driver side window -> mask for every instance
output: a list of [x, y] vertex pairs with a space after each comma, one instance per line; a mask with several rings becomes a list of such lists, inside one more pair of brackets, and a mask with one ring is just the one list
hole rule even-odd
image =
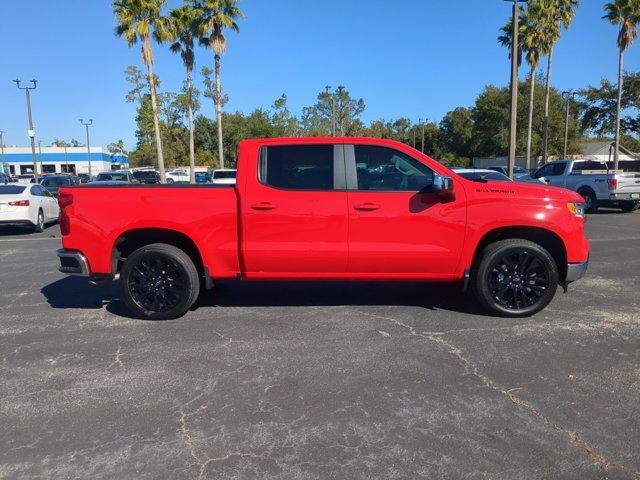
[[416, 192], [432, 185], [434, 174], [432, 170], [420, 162], [399, 151], [385, 147], [366, 145], [355, 145], [354, 149], [356, 166], [358, 190], [379, 191], [395, 191]]

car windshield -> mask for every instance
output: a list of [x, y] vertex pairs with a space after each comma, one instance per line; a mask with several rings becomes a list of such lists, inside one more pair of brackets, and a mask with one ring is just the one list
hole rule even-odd
[[45, 187], [58, 187], [67, 185], [71, 185], [71, 179], [68, 177], [47, 177], [43, 179], [41, 184]]
[[521, 167], [517, 166], [515, 166], [514, 169], [514, 173], [520, 174], [524, 174], [528, 173], [527, 170]]
[[498, 172], [493, 171], [489, 172], [483, 171], [470, 171], [468, 172], [456, 172], [461, 176], [467, 179], [477, 181], [490, 180], [507, 181], [511, 181], [508, 177]]
[[213, 178], [218, 179], [231, 179], [236, 178], [236, 171], [217, 171], [215, 172], [214, 173]]
[[126, 173], [120, 172], [113, 172], [109, 173], [99, 173], [96, 179], [98, 181], [126, 181], [127, 177]]
[[27, 186], [8, 185], [0, 185], [0, 195], [17, 195], [23, 193]]

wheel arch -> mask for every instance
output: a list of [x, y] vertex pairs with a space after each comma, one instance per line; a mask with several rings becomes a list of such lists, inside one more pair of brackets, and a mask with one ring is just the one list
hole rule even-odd
[[477, 244], [472, 258], [471, 269], [475, 269], [477, 267], [481, 254], [485, 247], [492, 243], [502, 240], [509, 239], [519, 239], [528, 240], [539, 245], [550, 253], [557, 265], [560, 280], [564, 282], [567, 272], [567, 249], [561, 237], [553, 231], [541, 227], [523, 226], [511, 226], [496, 228], [485, 233]]
[[111, 261], [111, 270], [114, 275], [120, 272], [123, 263], [130, 254], [143, 246], [155, 243], [163, 243], [172, 245], [184, 251], [193, 261], [200, 275], [204, 275], [205, 271], [205, 267], [201, 253], [193, 239], [184, 233], [176, 230], [160, 228], [137, 228], [125, 232], [119, 235], [113, 243]]

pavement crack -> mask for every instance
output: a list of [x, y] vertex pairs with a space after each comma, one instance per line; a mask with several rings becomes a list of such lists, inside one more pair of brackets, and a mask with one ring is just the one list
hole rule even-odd
[[507, 398], [516, 406], [528, 412], [543, 421], [545, 425], [568, 437], [573, 448], [583, 453], [602, 468], [610, 469], [636, 480], [640, 480], [640, 471], [635, 471], [627, 467], [599, 452], [582, 438], [578, 432], [569, 429], [545, 416], [542, 412], [531, 403], [515, 395], [523, 388], [519, 387], [507, 389], [500, 386], [488, 376], [480, 371], [478, 367], [463, 354], [462, 350], [442, 337], [444, 333], [418, 332], [414, 327], [391, 317], [359, 311], [360, 314], [388, 321], [406, 330], [410, 335], [424, 338], [444, 347], [463, 364], [465, 372], [476, 377], [488, 388]]
[[122, 354], [121, 351], [121, 347], [119, 344], [116, 352], [115, 353], [113, 362], [106, 368], [108, 369], [113, 368], [111, 367], [117, 366], [120, 368], [124, 369], [125, 367], [121, 359]]

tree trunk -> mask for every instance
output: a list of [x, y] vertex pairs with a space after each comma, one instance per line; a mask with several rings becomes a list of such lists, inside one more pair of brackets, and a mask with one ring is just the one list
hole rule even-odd
[[545, 164], [548, 160], [548, 140], [549, 118], [549, 104], [550, 98], [551, 78], [553, 55], [553, 46], [549, 52], [548, 56], [546, 80], [545, 102], [544, 111], [543, 136], [543, 148], [542, 163]]
[[215, 80], [216, 112], [218, 136], [218, 148], [220, 168], [224, 169], [223, 143], [222, 120], [222, 97], [221, 90], [220, 67], [220, 55], [216, 53], [215, 56]]
[[620, 136], [621, 111], [623, 87], [623, 49], [619, 48], [618, 83], [618, 90], [616, 112], [615, 137], [614, 158], [613, 170], [618, 170], [619, 160]]
[[154, 73], [153, 72], [153, 62], [150, 39], [145, 37], [144, 41], [143, 52], [143, 56], [148, 72], [148, 79], [150, 88], [153, 120], [154, 124], [154, 129], [156, 140], [157, 158], [161, 184], [165, 182], [166, 178], [161, 135], [159, 121], [156, 86]]
[[189, 150], [190, 172], [190, 183], [195, 184], [195, 158], [194, 135], [193, 121], [192, 92], [192, 86], [191, 69], [187, 67], [187, 84], [188, 106], [188, 117], [189, 139]]
[[532, 135], [533, 118], [534, 104], [535, 80], [536, 74], [535, 68], [531, 67], [530, 92], [529, 112], [528, 125], [527, 143], [526, 154], [526, 168], [529, 170], [533, 168], [531, 164], [531, 157]]

